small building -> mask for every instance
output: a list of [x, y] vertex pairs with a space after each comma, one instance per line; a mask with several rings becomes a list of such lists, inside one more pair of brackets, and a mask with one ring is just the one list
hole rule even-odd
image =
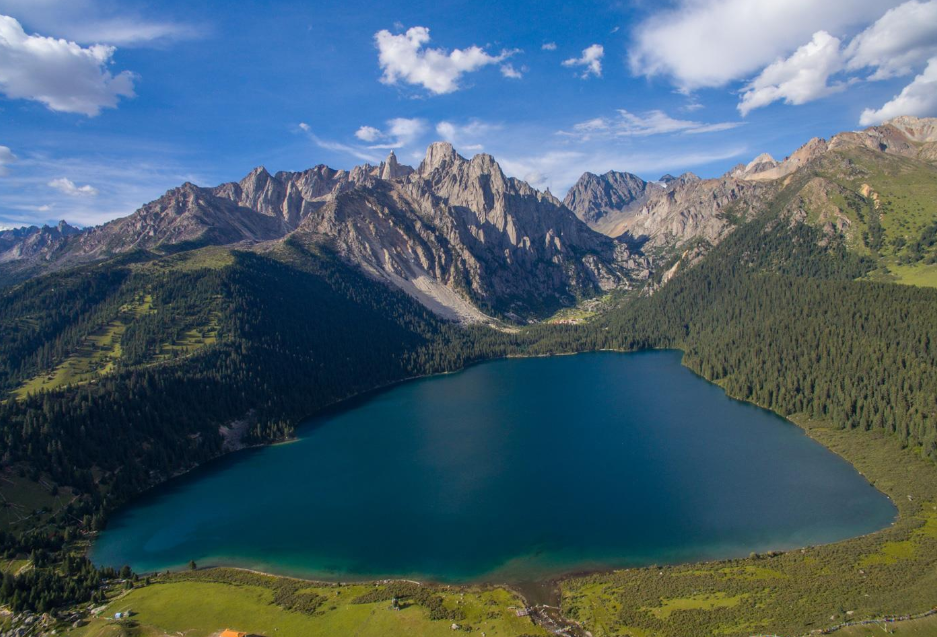
[[239, 632], [227, 628], [220, 633], [219, 637], [247, 637], [247, 633], [243, 632]]

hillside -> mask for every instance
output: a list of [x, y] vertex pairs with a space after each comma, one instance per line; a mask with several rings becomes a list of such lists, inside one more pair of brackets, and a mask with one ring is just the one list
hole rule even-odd
[[[104, 600], [101, 584], [118, 574], [93, 568], [84, 558], [86, 542], [116, 508], [156, 484], [240, 447], [288, 439], [299, 421], [335, 402], [410, 377], [451, 371], [490, 358], [612, 349], [680, 348], [686, 365], [738, 398], [765, 406], [801, 424], [881, 484], [900, 503], [900, 522], [883, 533], [802, 555], [789, 552], [772, 565], [778, 579], [721, 577], [719, 568], [760, 568], [758, 560], [701, 565], [696, 573], [642, 569], [562, 581], [563, 612], [602, 635], [643, 630], [691, 636], [718, 626], [726, 635], [749, 635], [753, 615], [794, 635], [827, 623], [832, 596], [865, 616], [926, 608], [935, 552], [925, 505], [932, 500], [937, 439], [936, 291], [866, 279], [895, 276], [889, 268], [923, 272], [935, 250], [927, 230], [934, 221], [933, 168], [927, 141], [870, 148], [872, 133], [808, 144], [791, 173], [779, 178], [669, 179], [652, 212], [637, 213], [632, 228], [667, 228], [643, 239], [655, 262], [636, 249], [637, 234], [619, 242], [595, 232], [553, 197], [505, 175], [489, 155], [463, 159], [447, 144], [432, 145], [420, 166], [411, 171], [393, 163], [343, 176], [327, 169], [271, 175], [259, 169], [240, 182], [206, 190], [186, 184], [126, 219], [85, 231], [38, 229], [19, 233], [11, 243], [49, 235], [37, 244], [43, 273], [0, 290], [0, 438], [10, 511], [21, 511], [23, 494], [44, 493], [42, 508], [9, 519], [0, 539], [8, 559], [32, 566], [0, 590], [2, 602], [38, 611]], [[603, 291], [630, 288], [637, 293], [609, 296], [604, 311], [575, 325], [530, 324], [510, 329], [445, 319], [463, 310], [470, 318], [489, 312], [522, 321]], [[691, 615], [650, 612], [667, 600], [690, 605]], [[711, 606], [710, 602], [740, 595], [759, 606]], [[821, 592], [813, 585], [826, 567], [838, 574]], [[761, 157], [753, 174], [778, 166]]]
[[[873, 257], [879, 266], [869, 278], [926, 285], [936, 285], [933, 250], [937, 215], [937, 146], [936, 119], [900, 117], [873, 128], [834, 135], [830, 140], [813, 139], [779, 163], [766, 153], [716, 179], [700, 179], [688, 174], [668, 181], [663, 187], [647, 191], [643, 198], [597, 197], [583, 217], [594, 228], [612, 236], [628, 236], [646, 242], [646, 249], [674, 257], [699, 240], [711, 245], [719, 243], [742, 222], [761, 210], [774, 209], [797, 221], [804, 221], [828, 233], [844, 237], [850, 250]], [[582, 184], [594, 182], [586, 176], [568, 195], [569, 203], [582, 207]]]

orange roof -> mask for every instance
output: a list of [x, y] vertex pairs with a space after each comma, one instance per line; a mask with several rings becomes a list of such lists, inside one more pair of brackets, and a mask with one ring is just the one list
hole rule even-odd
[[248, 633], [242, 632], [234, 631], [230, 629], [226, 629], [221, 632], [219, 637], [246, 637]]

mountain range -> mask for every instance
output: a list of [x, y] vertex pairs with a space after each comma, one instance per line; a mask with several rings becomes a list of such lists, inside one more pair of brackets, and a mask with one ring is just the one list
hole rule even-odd
[[698, 258], [742, 223], [765, 209], [775, 209], [793, 223], [809, 223], [840, 237], [854, 250], [873, 255], [881, 262], [880, 276], [895, 276], [896, 265], [914, 266], [926, 260], [930, 248], [917, 241], [928, 228], [926, 218], [912, 213], [920, 198], [898, 198], [889, 192], [898, 175], [912, 176], [920, 195], [927, 195], [937, 173], [937, 120], [901, 116], [882, 125], [810, 141], [780, 162], [765, 153], [717, 178], [704, 180], [691, 173], [650, 182], [627, 172], [585, 173], [561, 201], [518, 179], [507, 177], [493, 157], [483, 153], [466, 160], [449, 143], [434, 142], [417, 168], [400, 164], [392, 151], [379, 166], [363, 165], [346, 172], [320, 165], [305, 171], [270, 173], [260, 166], [239, 181], [208, 188], [185, 183], [123, 218], [81, 231], [67, 224], [0, 231], [0, 283], [11, 284], [47, 272], [139, 252], [158, 256], [208, 246], [230, 246], [262, 252], [288, 240], [334, 253], [369, 276], [402, 289], [438, 315], [465, 322], [487, 321], [492, 317], [518, 322], [538, 319], [597, 294], [639, 287], [656, 272], [672, 271], [679, 256]]

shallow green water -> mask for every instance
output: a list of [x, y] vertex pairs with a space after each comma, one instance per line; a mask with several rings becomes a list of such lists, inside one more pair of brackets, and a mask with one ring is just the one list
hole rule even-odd
[[722, 390], [681, 367], [679, 351], [626, 354], [610, 353], [490, 362], [453, 375], [408, 382], [310, 421], [295, 443], [237, 453], [163, 486], [115, 516], [93, 549], [93, 559], [107, 565], [131, 564], [137, 571], [162, 570], [187, 563], [236, 565], [287, 574], [343, 579], [403, 576], [455, 582], [474, 580], [521, 581], [585, 569], [719, 558], [834, 541], [880, 529], [894, 520], [895, 508], [848, 464], [807, 437], [797, 427], [762, 409], [727, 398]]

